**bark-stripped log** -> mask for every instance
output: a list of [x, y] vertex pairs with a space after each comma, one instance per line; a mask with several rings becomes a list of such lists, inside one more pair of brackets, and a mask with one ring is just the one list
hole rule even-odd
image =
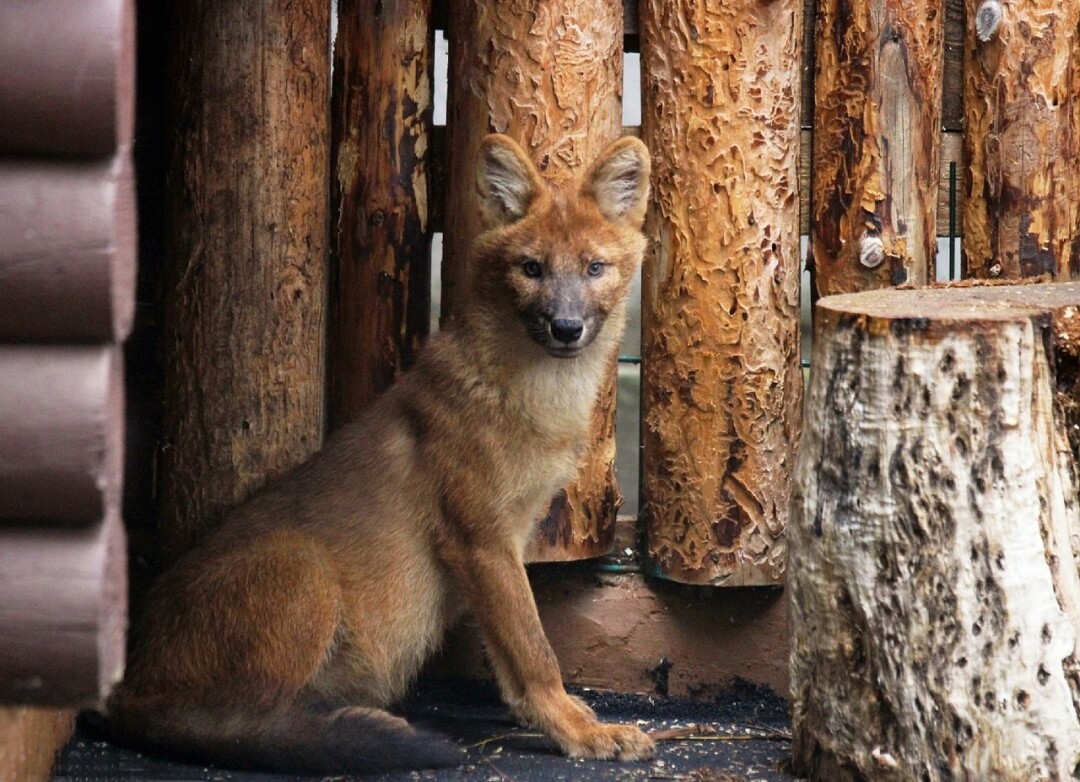
[[821, 781], [1071, 780], [1080, 760], [1080, 706], [1075, 699], [1080, 596], [1076, 549], [1080, 527], [1073, 462], [1053, 388], [1055, 343], [1060, 321], [1078, 316], [1080, 284], [885, 291], [830, 297], [818, 302], [810, 387], [789, 533], [794, 754], [797, 773]]
[[40, 527], [0, 527], [0, 702], [43, 705], [100, 706], [123, 673], [126, 626], [127, 585], [124, 529], [117, 508], [109, 509], [103, 522], [86, 529], [44, 529]]
[[136, 236], [135, 185], [126, 154], [98, 162], [49, 161], [0, 159], [0, 339], [11, 341], [123, 341], [130, 331], [135, 299]]
[[4, 0], [0, 5], [0, 154], [105, 156], [130, 144], [133, 128], [135, 89], [134, 0]]
[[33, 522], [33, 526], [98, 523], [109, 507], [118, 507], [121, 496], [124, 435], [124, 377], [120, 347], [30, 346], [0, 345], [0, 520]]
[[798, 341], [799, 253], [797, 181], [802, 0], [760, 3], [731, 0], [708, 7], [696, 3], [651, 1], [642, 4], [643, 135], [653, 156], [653, 206], [647, 225], [653, 244], [643, 270], [643, 510], [647, 520], [650, 558], [661, 575], [683, 582], [741, 585], [778, 583], [785, 565], [784, 538], [802, 387]]
[[934, 0], [874, 0], [866, 3], [820, 0], [817, 9], [812, 187], [811, 254], [809, 262], [814, 297], [903, 284], [924, 285], [933, 280], [941, 126], [941, 94], [945, 13]]
[[431, 119], [431, 54], [434, 32], [431, 26], [431, 0], [387, 0], [375, 4], [359, 0], [344, 0], [339, 6], [332, 103], [332, 216], [327, 369], [327, 412], [331, 428], [352, 418], [411, 363], [429, 323], [430, 284], [427, 174], [426, 169]]
[[[620, 0], [605, 0], [505, 3], [494, 0], [468, 0], [454, 7], [450, 22], [449, 195], [442, 276], [442, 317], [452, 317], [460, 281], [466, 273], [469, 249], [480, 228], [475, 172], [480, 140], [493, 130], [512, 136], [531, 154], [541, 172], [552, 181], [565, 182], [589, 164], [603, 148], [621, 135], [623, 8]], [[576, 559], [604, 554], [613, 542], [615, 515], [621, 500], [614, 474], [615, 366], [593, 415], [592, 443], [577, 481], [557, 498], [527, 556], [533, 561]]]
[[[965, 276], [1012, 279], [1049, 273], [1060, 279], [1068, 279], [1080, 272], [1080, 168], [1075, 164], [1080, 155], [1080, 3], [1049, 0], [1006, 0], [1002, 3], [967, 0], [964, 76], [965, 154], [963, 265]], [[995, 27], [988, 16], [978, 25], [989, 40], [981, 40], [976, 29], [980, 10], [1000, 9], [1000, 21]]]
[[306, 458], [321, 445], [324, 402], [325, 251], [328, 215], [328, 114], [329, 4], [315, 0], [288, 2], [282, 0], [202, 0], [178, 4], [170, 42], [171, 117], [169, 206], [164, 277], [164, 407], [162, 460], [161, 542], [168, 556], [177, 556], [229, 509], [265, 481]]

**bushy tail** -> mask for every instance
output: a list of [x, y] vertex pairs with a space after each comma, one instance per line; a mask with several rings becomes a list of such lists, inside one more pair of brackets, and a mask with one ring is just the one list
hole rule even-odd
[[265, 770], [312, 774], [355, 774], [459, 765], [465, 756], [454, 743], [439, 735], [410, 727], [407, 722], [378, 709], [353, 707], [330, 711], [296, 708], [265, 712], [148, 702], [128, 703], [105, 720], [110, 738], [177, 759], [242, 770]]

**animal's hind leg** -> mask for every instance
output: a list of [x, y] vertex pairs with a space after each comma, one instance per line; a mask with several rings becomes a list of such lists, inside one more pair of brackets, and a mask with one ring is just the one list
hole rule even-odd
[[342, 591], [319, 543], [297, 533], [286, 531], [216, 554], [170, 573], [154, 589], [125, 689], [140, 694], [168, 694], [170, 700], [264, 709], [276, 707], [303, 697], [330, 655], [342, 612]]

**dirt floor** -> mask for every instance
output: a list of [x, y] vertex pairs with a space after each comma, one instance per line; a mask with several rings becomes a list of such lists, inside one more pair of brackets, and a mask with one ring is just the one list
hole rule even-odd
[[[709, 701], [576, 690], [606, 720], [635, 723], [658, 735], [659, 753], [651, 762], [632, 763], [571, 761], [559, 755], [547, 740], [511, 723], [490, 685], [473, 682], [426, 684], [401, 710], [413, 722], [451, 737], [467, 749], [466, 761], [458, 768], [363, 777], [367, 781], [391, 782], [424, 781], [526, 782], [546, 780], [685, 780], [689, 782], [778, 782], [797, 779], [786, 769], [790, 752], [790, 728], [787, 703], [768, 688], [740, 682]], [[85, 724], [60, 755], [53, 782], [121, 782], [125, 780], [215, 782], [284, 782], [297, 777], [224, 771], [198, 766], [176, 764], [116, 747], [95, 738]]]

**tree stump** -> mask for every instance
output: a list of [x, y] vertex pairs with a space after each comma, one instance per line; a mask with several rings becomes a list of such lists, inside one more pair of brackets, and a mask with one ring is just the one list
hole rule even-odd
[[789, 535], [795, 771], [814, 780], [998, 780], [1073, 779], [1080, 762], [1080, 681], [1076, 653], [1080, 598], [1075, 548], [1080, 534], [1072, 454], [1067, 443], [1062, 407], [1054, 397], [1056, 344], [1067, 337], [1080, 305], [1080, 283], [880, 291], [823, 298], [818, 304], [811, 378]]

